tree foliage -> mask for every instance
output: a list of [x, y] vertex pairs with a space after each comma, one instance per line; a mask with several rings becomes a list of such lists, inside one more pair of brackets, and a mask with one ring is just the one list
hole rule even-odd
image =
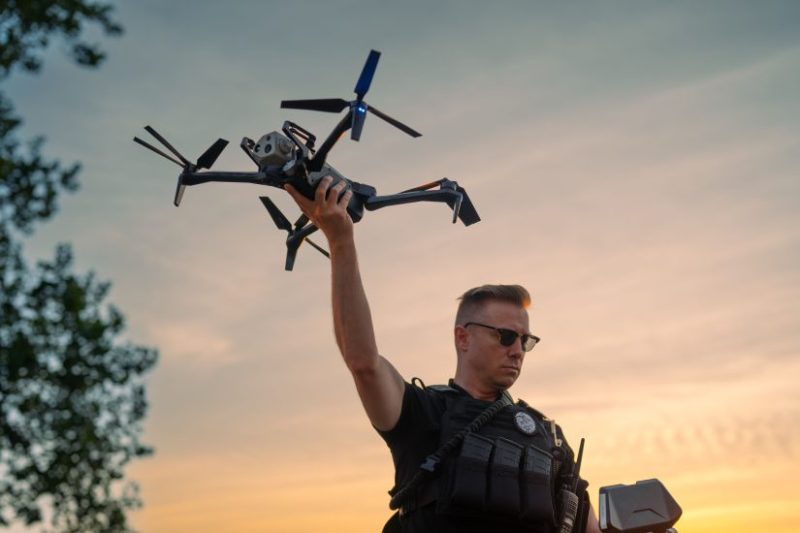
[[[23, 254], [23, 239], [34, 231], [36, 223], [50, 219], [56, 211], [59, 193], [77, 190], [80, 166], [43, 157], [43, 137], [22, 141], [17, 133], [22, 121], [15, 114], [11, 100], [0, 90], [0, 527], [18, 520], [29, 525], [47, 520], [59, 531], [129, 531], [125, 512], [140, 505], [135, 483], [123, 481], [123, 469], [130, 460], [152, 452], [138, 440], [147, 405], [141, 376], [156, 363], [157, 351], [118, 340], [125, 326], [122, 312], [105, 302], [110, 285], [91, 274], [73, 273], [71, 248], [64, 244], [58, 246], [52, 259], [29, 266]], [[121, 27], [110, 19], [111, 6], [79, 0], [41, 1], [0, 1], [0, 83], [16, 69], [35, 73], [42, 65], [41, 54], [52, 37], [68, 42], [73, 60], [84, 66], [98, 66], [105, 56], [98, 47], [80, 40], [84, 25], [95, 22], [109, 35], [121, 34]]]
[[47, 46], [52, 37], [63, 37], [70, 46], [72, 58], [79, 64], [92, 67], [100, 64], [105, 56], [98, 46], [79, 40], [86, 23], [98, 23], [107, 35], [120, 35], [123, 31], [121, 26], [109, 18], [113, 6], [101, 3], [79, 0], [0, 0], [0, 78], [7, 77], [15, 67], [34, 72], [38, 71], [42, 64], [41, 53]]

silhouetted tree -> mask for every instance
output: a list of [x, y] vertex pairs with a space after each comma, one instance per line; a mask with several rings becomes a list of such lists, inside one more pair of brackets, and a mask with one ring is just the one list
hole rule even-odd
[[[16, 134], [22, 120], [14, 114], [12, 101], [0, 90], [0, 527], [18, 520], [28, 525], [48, 520], [58, 531], [129, 531], [125, 511], [140, 505], [136, 484], [123, 481], [123, 468], [133, 458], [148, 455], [152, 450], [140, 443], [141, 424], [147, 408], [142, 375], [156, 363], [157, 353], [152, 349], [118, 341], [124, 326], [124, 316], [105, 300], [110, 284], [96, 280], [94, 273], [80, 274], [72, 272], [72, 252], [67, 244], [58, 245], [53, 259], [30, 266], [23, 255], [22, 242], [33, 232], [35, 224], [51, 218], [57, 209], [57, 198], [62, 192], [77, 190], [78, 163], [64, 167], [59, 161], [46, 159], [41, 153], [43, 137], [24, 142]], [[107, 35], [119, 35], [123, 29], [109, 18], [112, 6], [81, 0], [39, 1], [0, 1], [0, 82], [7, 80], [15, 69], [35, 73], [42, 67], [41, 54], [53, 36], [68, 42], [74, 62], [95, 68], [105, 57], [98, 47], [80, 40], [85, 24], [98, 24]]]

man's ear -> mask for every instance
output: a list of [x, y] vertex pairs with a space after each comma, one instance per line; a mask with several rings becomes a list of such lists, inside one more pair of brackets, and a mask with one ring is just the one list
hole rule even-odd
[[469, 344], [469, 333], [465, 327], [460, 325], [456, 325], [454, 329], [454, 337], [456, 349], [458, 353], [460, 353], [466, 350]]

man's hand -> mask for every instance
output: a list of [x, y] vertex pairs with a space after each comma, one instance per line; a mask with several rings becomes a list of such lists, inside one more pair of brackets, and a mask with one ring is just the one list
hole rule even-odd
[[318, 185], [315, 192], [315, 197], [313, 201], [305, 197], [289, 184], [285, 185], [285, 190], [290, 194], [304, 214], [309, 218], [310, 222], [319, 228], [325, 235], [331, 247], [341, 239], [352, 239], [353, 231], [353, 222], [346, 210], [352, 195], [352, 190], [348, 190], [342, 195], [342, 191], [346, 185], [344, 180], [339, 181], [336, 185], [330, 186], [333, 180], [332, 176], [325, 176]]

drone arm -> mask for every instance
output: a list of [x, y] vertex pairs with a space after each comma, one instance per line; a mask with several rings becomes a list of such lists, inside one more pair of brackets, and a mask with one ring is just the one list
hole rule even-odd
[[339, 139], [341, 135], [351, 128], [352, 122], [352, 108], [341, 120], [334, 129], [328, 136], [317, 151], [313, 159], [309, 161], [308, 167], [310, 171], [318, 171], [323, 167], [328, 153]]
[[181, 177], [181, 183], [188, 186], [211, 182], [240, 183], [247, 183], [265, 185], [272, 185], [281, 188], [286, 179], [278, 175], [266, 172], [226, 172], [214, 171], [212, 172], [185, 172]]
[[437, 190], [435, 191], [421, 191], [405, 192], [391, 195], [379, 196], [375, 196], [366, 200], [364, 204], [365, 209], [371, 211], [390, 206], [427, 201], [428, 202], [442, 202], [451, 205], [454, 209], [454, 223], [458, 213], [457, 207], [460, 206], [462, 196], [459, 192], [447, 190]]
[[445, 191], [439, 190], [437, 191], [419, 191], [405, 192], [389, 195], [375, 196], [366, 200], [364, 206], [369, 211], [377, 210], [384, 207], [425, 201], [438, 202], [447, 202], [453, 199], [455, 193], [451, 191]]
[[468, 198], [465, 191], [460, 188], [456, 190], [449, 188], [437, 190], [413, 190], [385, 196], [375, 196], [365, 199], [364, 208], [370, 211], [376, 210], [388, 206], [405, 204], [426, 201], [447, 203], [453, 210], [453, 223], [459, 217], [466, 226], [479, 222], [480, 218]]

